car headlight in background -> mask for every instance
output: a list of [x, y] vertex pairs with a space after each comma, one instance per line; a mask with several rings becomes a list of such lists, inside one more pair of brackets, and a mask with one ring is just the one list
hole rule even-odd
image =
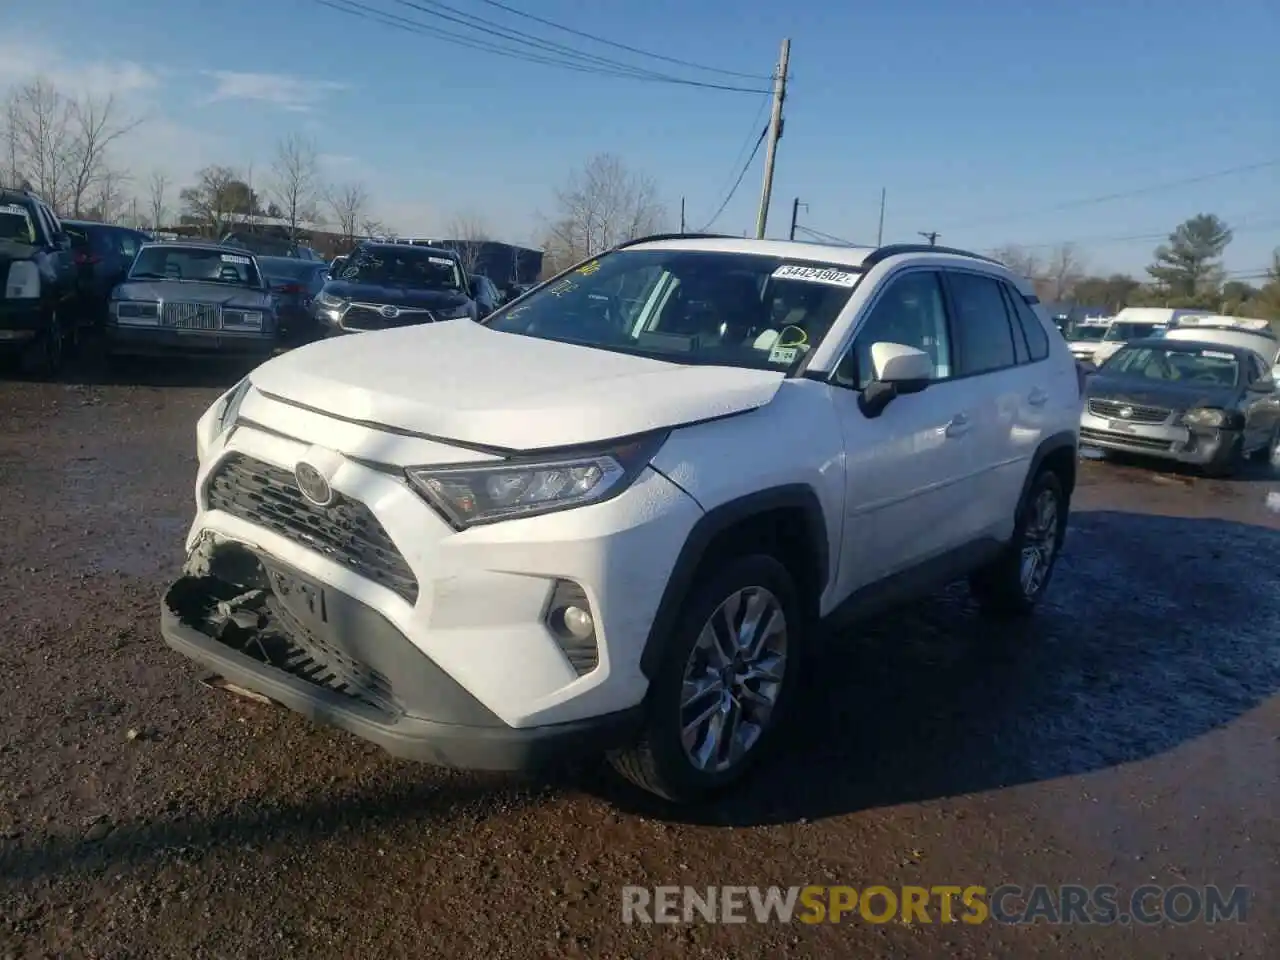
[[315, 298], [316, 303], [325, 308], [335, 310], [341, 309], [346, 305], [346, 301], [325, 291], [321, 291], [319, 295]]
[[1182, 416], [1183, 423], [1189, 426], [1207, 427], [1214, 428], [1223, 426], [1226, 420], [1226, 415], [1224, 410], [1208, 408], [1197, 408], [1188, 411]]
[[601, 502], [622, 493], [640, 474], [666, 439], [666, 431], [615, 442], [595, 450], [531, 455], [497, 462], [462, 466], [429, 466], [408, 468], [405, 473], [413, 486], [457, 529], [519, 517], [526, 517]]
[[112, 313], [119, 324], [125, 325], [148, 326], [157, 326], [160, 321], [160, 311], [159, 304], [154, 302], [128, 301], [112, 301]]
[[223, 310], [223, 327], [249, 330], [262, 330], [264, 314], [260, 311], [236, 310]]
[[36, 264], [30, 261], [19, 260], [12, 262], [9, 266], [5, 288], [5, 297], [11, 299], [32, 299], [39, 298], [41, 290], [41, 284], [39, 270]]

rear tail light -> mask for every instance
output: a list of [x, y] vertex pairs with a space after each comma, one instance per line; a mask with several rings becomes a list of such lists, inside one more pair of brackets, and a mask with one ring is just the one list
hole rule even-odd
[[276, 287], [275, 292], [289, 295], [298, 294], [303, 291], [303, 287], [297, 283], [286, 283]]
[[74, 261], [76, 265], [91, 265], [101, 262], [101, 257], [95, 254], [87, 254], [82, 252], [76, 254]]

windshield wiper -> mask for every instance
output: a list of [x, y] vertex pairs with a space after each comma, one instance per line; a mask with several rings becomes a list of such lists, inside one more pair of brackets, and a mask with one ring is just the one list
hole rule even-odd
[[163, 274], [151, 272], [142, 272], [138, 273], [132, 273], [129, 277], [130, 280], [143, 279], [179, 279], [177, 278], [171, 278]]

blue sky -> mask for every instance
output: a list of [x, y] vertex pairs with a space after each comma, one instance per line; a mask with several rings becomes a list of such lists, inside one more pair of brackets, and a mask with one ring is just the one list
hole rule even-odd
[[[1075, 239], [1092, 269], [1141, 271], [1159, 234], [1197, 212], [1217, 212], [1239, 228], [1226, 263], [1241, 273], [1266, 265], [1280, 240], [1280, 164], [1102, 203], [1068, 204], [1280, 159], [1280, 5], [1273, 0], [1231, 0], [1219, 6], [1188, 0], [1084, 0], [1073, 2], [902, 0], [892, 3], [738, 0], [506, 0], [511, 5], [583, 31], [681, 59], [764, 77], [772, 71], [782, 37], [792, 38], [791, 81], [769, 225], [769, 235], [784, 235], [795, 195], [808, 202], [800, 222], [822, 233], [874, 242], [880, 190], [887, 189], [886, 239], [916, 239], [917, 230], [938, 230], [943, 242], [985, 250], [1007, 242], [1041, 246]], [[396, 29], [307, 0], [134, 0], [109, 4], [46, 0], [7, 6], [0, 46], [0, 87], [42, 69], [62, 86], [120, 93], [123, 103], [148, 120], [117, 153], [139, 180], [159, 167], [181, 184], [207, 162], [249, 167], [265, 179], [276, 138], [292, 130], [315, 138], [331, 179], [365, 181], [381, 218], [403, 233], [438, 233], [454, 214], [478, 215], [504, 239], [532, 240], [568, 173], [597, 152], [611, 152], [656, 180], [674, 218], [684, 195], [691, 227], [700, 228], [720, 204], [764, 119], [764, 96], [594, 75], [499, 57]], [[632, 55], [517, 19], [478, 0], [445, 0], [457, 9], [596, 54], [693, 79], [763, 89], [768, 81], [706, 73]], [[753, 229], [762, 176], [759, 156], [714, 229], [736, 233]], [[396, 0], [356, 0], [364, 6], [464, 33]]]

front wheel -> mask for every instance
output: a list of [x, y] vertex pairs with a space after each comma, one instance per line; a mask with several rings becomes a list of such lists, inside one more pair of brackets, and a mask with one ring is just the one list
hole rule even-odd
[[1020, 506], [1012, 539], [997, 559], [969, 577], [971, 591], [983, 612], [997, 616], [1025, 616], [1033, 610], [1047, 589], [1064, 539], [1068, 509], [1068, 502], [1058, 474], [1045, 468], [1037, 475]]
[[610, 756], [614, 769], [640, 787], [669, 801], [688, 802], [703, 799], [742, 779], [763, 757], [777, 735], [789, 711], [799, 679], [805, 631], [804, 612], [793, 580], [786, 567], [769, 555], [752, 555], [738, 558], [696, 584], [686, 602], [650, 690], [645, 728], [638, 745]]
[[67, 348], [67, 334], [56, 309], [51, 311], [49, 319], [39, 338], [29, 349], [24, 358], [24, 365], [27, 373], [41, 379], [51, 379], [60, 373], [65, 363]]

